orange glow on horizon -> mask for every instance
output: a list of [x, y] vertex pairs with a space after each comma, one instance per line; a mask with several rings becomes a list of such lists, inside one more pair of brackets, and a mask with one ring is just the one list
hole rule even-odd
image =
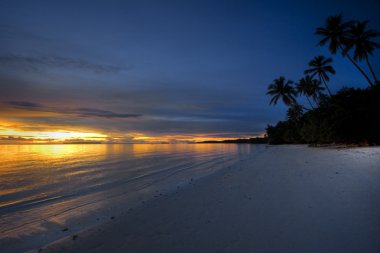
[[68, 126], [57, 126], [53, 127], [44, 125], [26, 125], [19, 122], [4, 120], [0, 120], [0, 143], [5, 144], [18, 144], [22, 143], [26, 144], [57, 143], [139, 143], [191, 143], [207, 141], [220, 141], [228, 139], [246, 138], [250, 138], [254, 136], [221, 137], [218, 137], [218, 133], [202, 134], [182, 134], [160, 135], [152, 135], [140, 132], [120, 133], [105, 133], [96, 129], [76, 128]]
[[5, 130], [0, 131], [0, 135], [3, 139], [9, 139], [9, 140], [21, 138], [26, 141], [35, 142], [37, 143], [42, 142], [58, 142], [74, 140], [93, 141], [102, 141], [106, 139], [107, 135], [91, 132], [78, 132], [62, 130], [60, 131], [43, 131], [39, 132], [31, 131], [6, 130]]
[[[149, 136], [141, 134], [134, 134], [134, 136], [133, 140], [138, 141], [142, 141], [145, 143], [182, 143], [190, 143], [208, 141], [221, 141], [231, 139], [248, 138], [252, 138], [257, 136], [249, 136], [227, 137], [214, 137], [218, 135], [217, 134], [217, 133], [214, 133], [210, 134], [198, 134], [190, 135], [192, 134], [184, 135], [186, 134], [156, 136]], [[262, 136], [264, 135], [259, 135]]]
[[61, 126], [56, 128], [42, 125], [28, 125], [13, 121], [5, 120], [0, 120], [0, 137], [1, 143], [53, 143], [71, 141], [104, 141], [108, 136], [104, 134], [91, 130], [82, 129], [78, 129], [78, 130], [68, 127]]

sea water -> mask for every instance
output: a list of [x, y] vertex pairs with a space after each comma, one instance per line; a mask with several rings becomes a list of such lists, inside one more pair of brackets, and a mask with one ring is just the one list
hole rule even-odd
[[33, 236], [54, 231], [65, 231], [69, 226], [71, 230], [80, 230], [118, 215], [155, 198], [163, 197], [190, 185], [199, 179], [233, 165], [257, 150], [260, 145], [212, 144], [65, 144], [61, 145], [0, 145], [0, 239], [7, 240], [12, 237], [16, 237], [33, 241]]

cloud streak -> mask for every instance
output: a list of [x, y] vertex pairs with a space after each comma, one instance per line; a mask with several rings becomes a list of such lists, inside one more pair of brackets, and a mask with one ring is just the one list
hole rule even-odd
[[138, 114], [116, 113], [111, 111], [95, 109], [93, 108], [79, 108], [72, 111], [73, 114], [78, 114], [79, 116], [86, 117], [90, 117], [92, 116], [106, 118], [135, 118], [143, 116], [139, 114]]
[[22, 55], [9, 54], [7, 55], [0, 55], [0, 65], [7, 66], [19, 66], [23, 67], [26, 71], [39, 71], [51, 68], [59, 68], [77, 70], [89, 71], [96, 74], [118, 73], [119, 72], [128, 69], [120, 66], [103, 64], [93, 63], [85, 60], [51, 55], [47, 56], [41, 55], [33, 55], [28, 56]]
[[41, 105], [36, 103], [25, 101], [9, 101], [5, 103], [16, 107], [22, 107], [37, 108], [42, 107]]
[[3, 103], [13, 108], [26, 111], [49, 112], [56, 113], [62, 115], [66, 115], [78, 117], [95, 117], [112, 119], [123, 118], [137, 118], [142, 116], [141, 114], [123, 113], [119, 113], [111, 111], [94, 108], [64, 108], [48, 107], [37, 103], [26, 101], [7, 101]]

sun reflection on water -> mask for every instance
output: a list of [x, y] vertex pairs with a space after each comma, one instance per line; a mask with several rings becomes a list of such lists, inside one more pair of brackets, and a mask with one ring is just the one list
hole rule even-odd
[[[85, 215], [96, 207], [97, 211], [117, 203], [135, 200], [166, 184], [177, 183], [185, 178], [210, 173], [230, 164], [238, 159], [236, 154], [249, 152], [248, 146], [243, 146], [227, 144], [46, 144], [36, 145], [0, 145], [0, 158], [2, 162], [0, 166], [0, 215], [6, 214], [7, 219], [0, 220], [0, 227], [7, 228], [15, 227], [30, 220], [43, 221], [55, 219], [62, 224], [68, 219]], [[19, 216], [27, 209], [27, 215]], [[115, 196], [121, 196], [116, 199], [109, 200]], [[28, 233], [33, 230], [25, 228]]]

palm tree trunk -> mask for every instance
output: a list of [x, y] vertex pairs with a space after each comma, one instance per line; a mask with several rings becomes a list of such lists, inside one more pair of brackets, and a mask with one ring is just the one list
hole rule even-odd
[[[347, 56], [347, 57], [351, 62], [359, 71], [366, 79], [369, 84], [369, 86], [373, 86], [373, 84], [367, 75], [360, 67], [351, 57], [348, 53], [348, 52], [344, 54], [343, 55], [343, 56]], [[343, 53], [344, 51], [344, 50], [341, 45], [340, 48], [341, 49]]]
[[324, 81], [323, 82], [327, 90], [330, 97], [332, 96], [330, 95], [332, 95], [330, 90], [325, 80], [322, 76], [318, 76], [320, 77], [320, 81]]
[[377, 79], [377, 78], [373, 70], [371, 65], [370, 64], [368, 59], [368, 55], [366, 55], [365, 60], [366, 58], [366, 62], [374, 79], [376, 85], [379, 81]]
[[321, 98], [320, 98], [322, 93], [320, 91], [318, 95], [315, 99], [314, 97], [314, 100], [319, 108], [320, 104], [321, 106]]
[[312, 109], [314, 109], [314, 108], [308, 96], [306, 96], [307, 99]]

